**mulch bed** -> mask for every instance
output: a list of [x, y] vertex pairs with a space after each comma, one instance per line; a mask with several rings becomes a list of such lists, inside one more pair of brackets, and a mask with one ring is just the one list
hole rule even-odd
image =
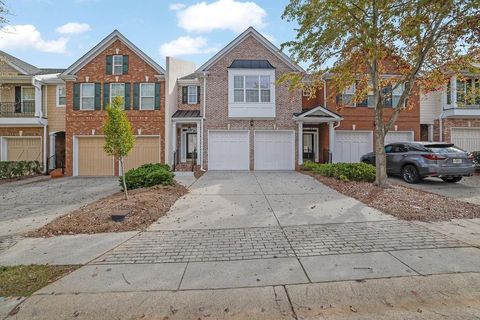
[[13, 182], [24, 180], [36, 177], [44, 175], [45, 176], [44, 174], [38, 174], [34, 175], [31, 175], [19, 177], [7, 179], [0, 179], [0, 184], [4, 184], [8, 183]]
[[369, 206], [396, 217], [403, 220], [432, 221], [448, 221], [452, 219], [473, 218], [480, 218], [480, 205], [470, 203], [423, 191], [399, 185], [392, 185], [388, 188], [381, 188], [367, 182], [343, 182], [333, 178], [325, 177], [313, 174], [310, 172], [303, 172], [312, 176], [322, 183], [347, 196], [352, 197]]
[[[149, 188], [144, 188], [129, 191], [129, 201], [125, 200], [124, 193], [118, 193], [89, 204], [60, 217], [57, 218], [39, 229], [28, 233], [27, 236], [34, 237], [48, 237], [60, 235], [85, 234], [89, 234], [109, 232], [117, 232], [139, 230], [143, 230], [154, 222], [159, 218], [167, 213], [176, 200], [188, 192], [186, 188], [178, 184], [171, 186], [156, 186]], [[114, 222], [111, 218], [111, 214], [127, 214], [125, 220], [118, 222]]]

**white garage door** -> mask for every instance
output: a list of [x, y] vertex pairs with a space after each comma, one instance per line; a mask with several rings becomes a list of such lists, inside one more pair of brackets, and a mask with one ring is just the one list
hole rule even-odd
[[451, 142], [457, 146], [467, 151], [471, 152], [476, 151], [480, 151], [480, 128], [451, 128]]
[[249, 131], [209, 131], [208, 138], [208, 166], [209, 170], [249, 170]]
[[414, 141], [414, 132], [412, 131], [390, 131], [392, 132], [388, 132], [385, 138], [385, 144], [393, 143], [398, 142], [409, 142]]
[[360, 162], [360, 157], [365, 154], [369, 152], [373, 151], [373, 136], [371, 131], [335, 131], [335, 142], [333, 154], [333, 162], [344, 162], [349, 163]]
[[295, 131], [255, 131], [254, 142], [254, 170], [295, 170]]

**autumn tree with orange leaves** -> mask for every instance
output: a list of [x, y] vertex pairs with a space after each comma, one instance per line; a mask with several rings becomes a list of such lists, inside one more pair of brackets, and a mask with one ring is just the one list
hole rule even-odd
[[[309, 82], [303, 81], [304, 75], [292, 74], [283, 79], [291, 82], [292, 87], [301, 88], [313, 93], [322, 85], [322, 76], [326, 71], [332, 77], [331, 81], [337, 92], [341, 92], [355, 83], [359, 84], [353, 99], [360, 102], [370, 95], [375, 113], [376, 186], [387, 187], [386, 158], [384, 147], [385, 137], [396, 121], [401, 112], [410, 107], [408, 102], [415, 84], [419, 84], [424, 92], [440, 88], [445, 84], [446, 79], [454, 74], [471, 67], [471, 60], [478, 58], [476, 54], [480, 41], [480, 0], [291, 0], [284, 10], [283, 18], [297, 23], [295, 40], [284, 43], [281, 48], [287, 48], [296, 61], [308, 63]], [[402, 93], [392, 106], [393, 110], [388, 117], [384, 114], [385, 102], [393, 90]], [[396, 72], [386, 77], [385, 61], [393, 58], [397, 65]]]

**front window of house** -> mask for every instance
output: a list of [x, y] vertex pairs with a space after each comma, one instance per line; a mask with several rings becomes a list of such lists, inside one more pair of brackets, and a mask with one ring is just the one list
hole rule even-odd
[[234, 102], [239, 103], [271, 103], [271, 79], [269, 75], [249, 75], [245, 76], [241, 75], [235, 75], [234, 78]]
[[82, 83], [81, 86], [81, 110], [94, 110], [95, 100], [95, 85], [92, 83]]
[[34, 87], [22, 87], [22, 92], [21, 101], [22, 99], [21, 110], [24, 112], [34, 112], [35, 110], [35, 91]]
[[113, 68], [112, 66], [113, 74], [115, 75], [119, 75], [123, 74], [123, 56], [121, 55], [113, 55], [112, 62], [113, 60]]
[[110, 103], [112, 103], [113, 99], [116, 97], [121, 97], [123, 102], [122, 107], [124, 106], [125, 100], [124, 102], [125, 96], [125, 84], [123, 83], [112, 83], [110, 89]]
[[57, 107], [62, 107], [66, 105], [66, 89], [65, 85], [58, 85], [57, 88]]
[[198, 91], [198, 87], [196, 86], [188, 86], [187, 90], [188, 94], [188, 101], [187, 99], [188, 104], [196, 104], [200, 103], [197, 101], [198, 94], [197, 89]]
[[155, 94], [155, 87], [153, 83], [144, 83], [140, 84], [140, 109], [143, 110], [154, 110]]
[[457, 79], [456, 87], [456, 92], [457, 104], [461, 106], [470, 105], [480, 105], [480, 79], [475, 79], [474, 78], [463, 80]]

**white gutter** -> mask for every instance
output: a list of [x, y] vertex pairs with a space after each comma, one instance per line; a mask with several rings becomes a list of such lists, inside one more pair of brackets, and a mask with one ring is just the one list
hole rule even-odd
[[43, 142], [43, 171], [44, 173], [48, 172], [47, 157], [47, 125], [44, 125]]
[[200, 168], [203, 172], [204, 168], [203, 163], [204, 163], [203, 159], [204, 153], [203, 137], [204, 127], [204, 121], [206, 117], [205, 115], [206, 111], [206, 91], [207, 93], [206, 88], [207, 83], [206, 80], [208, 74], [205, 70], [202, 75], [203, 77], [203, 100], [202, 115], [200, 123], [200, 147], [201, 145], [200, 152]]

